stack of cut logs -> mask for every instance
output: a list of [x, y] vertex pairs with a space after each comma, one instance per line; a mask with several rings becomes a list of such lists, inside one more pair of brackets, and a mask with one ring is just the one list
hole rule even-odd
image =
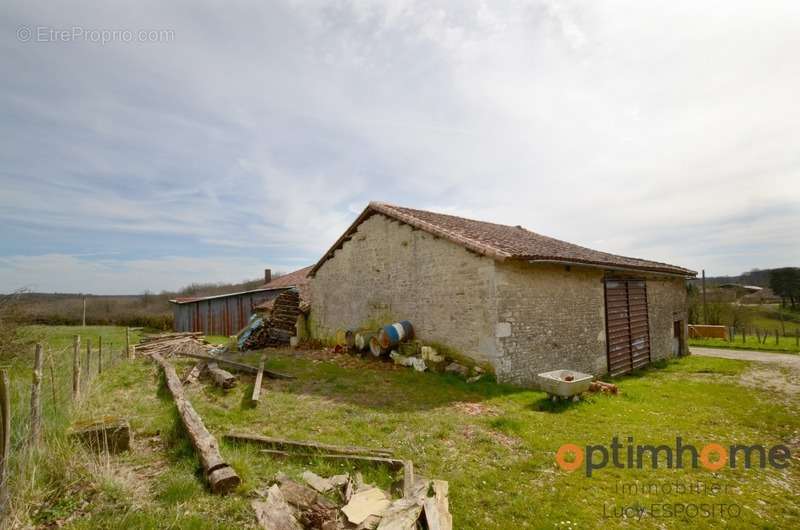
[[263, 326], [253, 332], [244, 344], [244, 349], [248, 350], [269, 347], [285, 346], [289, 344], [290, 338], [296, 334], [296, 324], [300, 311], [300, 301], [299, 292], [293, 288], [281, 293], [274, 301], [271, 311], [265, 319]]

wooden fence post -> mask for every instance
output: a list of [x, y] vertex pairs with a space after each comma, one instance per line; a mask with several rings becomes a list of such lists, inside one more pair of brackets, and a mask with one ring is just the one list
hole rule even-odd
[[31, 395], [30, 429], [29, 438], [30, 445], [35, 446], [39, 444], [41, 437], [41, 414], [42, 410], [41, 401], [41, 388], [43, 365], [43, 348], [41, 344], [36, 344], [35, 349], [33, 376]]
[[800, 328], [796, 328], [795, 330], [796, 346], [800, 347]]
[[102, 336], [101, 336], [97, 338], [99, 342], [98, 345], [98, 374], [102, 374], [102, 355], [103, 351], [102, 344]]
[[80, 358], [80, 336], [75, 334], [73, 341], [73, 385], [72, 392], [73, 402], [77, 402], [80, 398], [81, 369]]
[[743, 326], [742, 331], [742, 342], [743, 344], [746, 343], [746, 326]]
[[126, 355], [127, 359], [131, 359], [130, 338], [130, 328], [126, 326]]
[[8, 372], [7, 368], [0, 370], [0, 414], [2, 417], [2, 436], [0, 436], [0, 513], [6, 514], [8, 507], [9, 496], [8, 487], [8, 463], [11, 441], [11, 420], [10, 397], [10, 386]]
[[778, 345], [779, 343], [779, 333], [777, 329], [775, 331], [775, 344]]
[[55, 365], [52, 353], [48, 358], [49, 360], [49, 367], [51, 378], [52, 399], [53, 403], [53, 409], [57, 410], [58, 406], [57, 389], [56, 385], [55, 370]]
[[87, 338], [86, 343], [86, 373], [85, 378], [87, 385], [91, 377], [91, 339]]

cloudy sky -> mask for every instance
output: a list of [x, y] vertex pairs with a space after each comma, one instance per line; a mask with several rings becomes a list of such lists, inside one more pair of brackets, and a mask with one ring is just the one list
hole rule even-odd
[[40, 291], [128, 293], [176, 288], [197, 281], [236, 281], [259, 276], [264, 267], [289, 271], [314, 262], [371, 199], [511, 224], [606, 251], [665, 261], [717, 274], [800, 263], [800, 2], [496, 0], [193, 2], [64, 2], [11, 0], [0, 9], [0, 293], [24, 286]]

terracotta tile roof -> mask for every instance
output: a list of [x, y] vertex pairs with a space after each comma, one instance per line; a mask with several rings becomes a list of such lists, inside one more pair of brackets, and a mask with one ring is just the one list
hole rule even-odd
[[310, 277], [353, 235], [359, 224], [375, 214], [381, 214], [456, 243], [474, 252], [500, 260], [506, 259], [601, 266], [616, 270], [629, 270], [656, 272], [686, 276], [696, 276], [695, 271], [664, 263], [616, 255], [591, 249], [538, 234], [518, 226], [503, 225], [376, 202], [371, 202], [342, 236], [309, 272]]
[[[290, 273], [279, 276], [268, 283], [258, 288], [261, 289], [277, 289], [295, 287], [300, 291], [301, 306], [306, 305], [310, 303], [310, 279], [308, 274], [313, 266], [308, 266]], [[254, 307], [260, 310], [268, 309], [271, 307], [272, 301], [267, 301]]]

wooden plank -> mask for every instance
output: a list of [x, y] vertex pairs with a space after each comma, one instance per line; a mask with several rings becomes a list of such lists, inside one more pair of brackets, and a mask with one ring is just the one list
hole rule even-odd
[[255, 403], [259, 402], [261, 390], [263, 374], [264, 371], [265, 357], [266, 356], [262, 355], [259, 365], [254, 384], [254, 386], [251, 398], [251, 402]]
[[184, 378], [183, 383], [187, 385], [195, 384], [198, 380], [203, 371], [207, 366], [206, 361], [198, 361]]
[[405, 460], [403, 468], [404, 470], [403, 485], [404, 497], [409, 498], [413, 495], [414, 480], [414, 471], [413, 462], [410, 460]]
[[[176, 352], [176, 355], [220, 363], [246, 373], [257, 374], [259, 368], [254, 366], [211, 356], [186, 352]], [[263, 374], [270, 378], [277, 379], [294, 379], [294, 376], [280, 373], [264, 369]]]
[[393, 458], [352, 454], [337, 454], [315, 453], [294, 453], [286, 451], [271, 449], [263, 449], [259, 452], [272, 456], [285, 457], [291, 457], [291, 456], [335, 461], [339, 462], [344, 461], [350, 461], [385, 466], [390, 470], [394, 472], [398, 472], [404, 468], [405, 461]]
[[252, 443], [264, 446], [268, 448], [307, 454], [312, 453], [322, 452], [341, 455], [359, 455], [379, 457], [390, 457], [393, 455], [392, 451], [385, 449], [374, 449], [352, 446], [338, 446], [330, 444], [302, 441], [289, 440], [259, 435], [240, 433], [228, 433], [223, 436], [224, 440], [243, 443]]
[[452, 516], [449, 511], [449, 505], [448, 494], [449, 487], [447, 482], [442, 480], [433, 480], [434, 496], [426, 499], [424, 503], [424, 516], [429, 530], [452, 530]]

